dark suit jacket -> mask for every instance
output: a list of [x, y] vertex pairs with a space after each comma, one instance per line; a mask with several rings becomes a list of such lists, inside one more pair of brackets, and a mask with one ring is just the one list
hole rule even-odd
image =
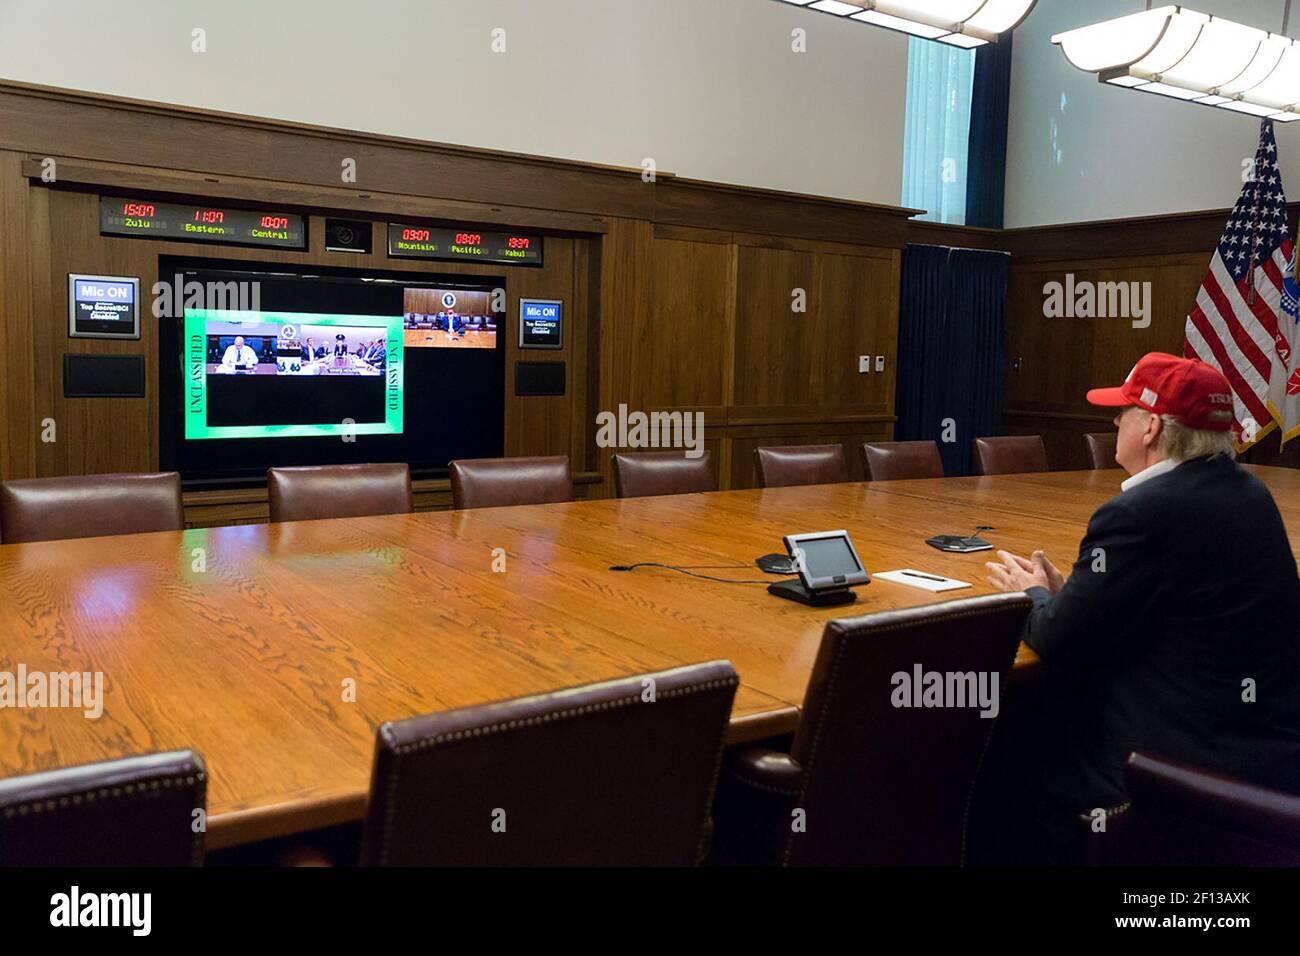
[[1124, 797], [1122, 766], [1130, 751], [1143, 750], [1272, 787], [1300, 793], [1300, 580], [1285, 528], [1267, 487], [1227, 457], [1190, 460], [1111, 499], [1092, 516], [1075, 568], [1061, 592], [1053, 599], [1044, 588], [1028, 589], [1035, 606], [1026, 625], [1025, 640], [1041, 657], [1064, 700], [1057, 753], [1042, 755], [1049, 795], [1082, 810], [1119, 803]]

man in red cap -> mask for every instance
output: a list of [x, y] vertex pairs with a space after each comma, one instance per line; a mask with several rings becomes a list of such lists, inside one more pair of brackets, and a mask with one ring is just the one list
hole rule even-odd
[[1068, 581], [1039, 550], [1027, 559], [1003, 551], [988, 566], [990, 583], [1004, 591], [1025, 591], [1034, 603], [1023, 638], [1044, 660], [1055, 714], [1050, 741], [1034, 754], [1022, 795], [1036, 794], [1039, 831], [1032, 840], [1061, 854], [1078, 829], [1076, 815], [1126, 800], [1122, 768], [1131, 751], [1143, 751], [1278, 789], [1300, 793], [1300, 580], [1284, 524], [1267, 487], [1235, 462], [1233, 397], [1222, 373], [1198, 360], [1151, 352], [1139, 361], [1122, 386], [1088, 391], [1089, 403], [1117, 408], [1117, 461], [1131, 475], [1092, 517]]

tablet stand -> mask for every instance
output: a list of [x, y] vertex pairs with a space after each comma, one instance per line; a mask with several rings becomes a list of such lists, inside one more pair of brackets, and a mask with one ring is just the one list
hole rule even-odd
[[814, 591], [809, 591], [800, 581], [792, 580], [769, 584], [767, 590], [773, 595], [817, 607], [845, 604], [854, 602], [857, 596], [855, 591], [848, 587]]

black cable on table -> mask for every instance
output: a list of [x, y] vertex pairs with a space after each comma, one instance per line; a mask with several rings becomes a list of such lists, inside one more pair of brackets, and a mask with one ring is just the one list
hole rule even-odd
[[640, 562], [629, 565], [616, 565], [608, 567], [610, 571], [629, 572], [641, 567], [649, 567], [660, 568], [702, 579], [720, 583], [751, 584], [770, 584], [777, 576], [764, 580], [723, 578], [710, 575], [699, 574], [691, 568], [714, 568], [731, 567], [742, 568], [748, 565], [696, 566], [676, 566], [658, 562]]

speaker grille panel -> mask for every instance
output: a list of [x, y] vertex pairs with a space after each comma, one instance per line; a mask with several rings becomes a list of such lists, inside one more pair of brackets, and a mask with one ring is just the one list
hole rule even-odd
[[144, 357], [137, 355], [95, 355], [64, 353], [64, 397], [71, 398], [145, 397], [145, 370]]
[[516, 396], [561, 396], [565, 394], [566, 375], [564, 362], [521, 362], [516, 362], [515, 391]]

